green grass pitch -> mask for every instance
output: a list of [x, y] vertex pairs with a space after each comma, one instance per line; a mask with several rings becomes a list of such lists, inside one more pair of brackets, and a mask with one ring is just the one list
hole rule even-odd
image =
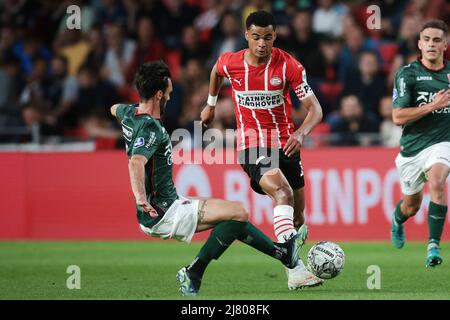
[[[187, 244], [172, 242], [0, 242], [0, 299], [187, 299], [179, 296], [175, 274], [183, 266], [191, 262], [202, 243]], [[323, 299], [450, 299], [450, 243], [442, 243], [443, 265], [433, 269], [424, 268], [425, 243], [410, 242], [401, 250], [394, 249], [388, 242], [344, 242], [340, 243], [346, 254], [346, 263], [343, 273], [336, 278], [325, 282], [324, 286], [289, 292], [283, 266], [278, 262], [240, 243], [236, 243], [217, 261], [213, 261], [205, 273], [200, 295], [194, 299], [296, 299], [300, 300]], [[371, 290], [367, 289], [367, 267], [375, 264], [381, 268], [381, 290]], [[81, 270], [81, 289], [69, 290], [66, 286], [67, 278], [71, 275], [66, 272], [68, 265], [78, 265]], [[306, 244], [302, 252], [303, 259], [313, 242]]]

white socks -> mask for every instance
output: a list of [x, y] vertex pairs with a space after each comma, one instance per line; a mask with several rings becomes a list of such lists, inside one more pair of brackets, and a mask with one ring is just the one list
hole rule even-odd
[[287, 241], [291, 236], [296, 234], [297, 232], [294, 227], [293, 220], [293, 216], [294, 210], [292, 206], [286, 205], [279, 205], [274, 208], [274, 214], [273, 218], [274, 226], [274, 231], [277, 238], [278, 242], [283, 243]]

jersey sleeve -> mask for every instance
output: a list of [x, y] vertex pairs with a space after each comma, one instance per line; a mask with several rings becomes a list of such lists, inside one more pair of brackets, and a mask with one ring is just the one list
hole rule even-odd
[[414, 83], [414, 77], [411, 77], [410, 72], [408, 67], [404, 67], [398, 71], [395, 76], [394, 84], [393, 89], [393, 107], [398, 108], [413, 107], [412, 95]]
[[136, 134], [135, 141], [131, 151], [131, 156], [136, 155], [142, 155], [149, 159], [152, 157], [161, 142], [162, 138], [162, 133], [155, 123], [145, 123], [141, 128]]
[[227, 75], [224, 69], [224, 67], [226, 67], [229, 61], [229, 58], [231, 54], [232, 53], [229, 52], [222, 54], [218, 59], [216, 63], [216, 71], [219, 76], [223, 77], [227, 77]]
[[286, 61], [286, 78], [290, 86], [295, 92], [297, 96], [300, 101], [314, 94], [311, 88], [307, 82], [306, 71], [302, 64], [292, 57], [292, 56], [288, 56], [288, 58]]
[[119, 104], [116, 110], [116, 117], [121, 121], [122, 121], [125, 115], [127, 108], [129, 108], [129, 105], [123, 104]]

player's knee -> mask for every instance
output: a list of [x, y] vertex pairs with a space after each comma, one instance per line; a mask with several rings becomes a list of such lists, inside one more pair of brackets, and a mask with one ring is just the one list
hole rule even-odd
[[294, 202], [294, 197], [292, 188], [288, 185], [287, 184], [284, 184], [277, 186], [274, 191], [273, 196], [277, 205], [288, 205], [293, 206]]
[[238, 221], [244, 222], [248, 221], [249, 217], [249, 215], [247, 211], [244, 207], [240, 202], [233, 202], [233, 220]]
[[429, 180], [429, 184], [430, 192], [436, 194], [443, 194], [445, 191], [446, 183], [446, 179], [438, 177], [435, 177]]

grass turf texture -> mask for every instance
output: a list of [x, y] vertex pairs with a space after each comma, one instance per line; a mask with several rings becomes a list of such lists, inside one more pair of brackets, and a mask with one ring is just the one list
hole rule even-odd
[[[173, 242], [0, 242], [0, 299], [187, 299], [179, 295], [175, 274], [181, 267], [190, 263], [203, 243], [184, 244]], [[217, 261], [212, 261], [205, 274], [200, 295], [194, 299], [387, 299], [450, 299], [450, 243], [442, 243], [443, 265], [433, 269], [424, 267], [426, 243], [408, 242], [402, 250], [394, 249], [389, 242], [364, 243], [339, 243], [346, 254], [346, 263], [343, 273], [336, 278], [325, 282], [323, 286], [296, 291], [288, 291], [284, 267], [278, 262], [240, 243], [236, 243]], [[68, 265], [78, 265], [81, 269], [81, 290], [67, 290], [66, 281], [69, 276], [66, 272]], [[381, 290], [367, 290], [367, 268], [371, 265], [378, 265], [381, 270]], [[302, 250], [303, 260], [313, 243], [309, 242]]]

